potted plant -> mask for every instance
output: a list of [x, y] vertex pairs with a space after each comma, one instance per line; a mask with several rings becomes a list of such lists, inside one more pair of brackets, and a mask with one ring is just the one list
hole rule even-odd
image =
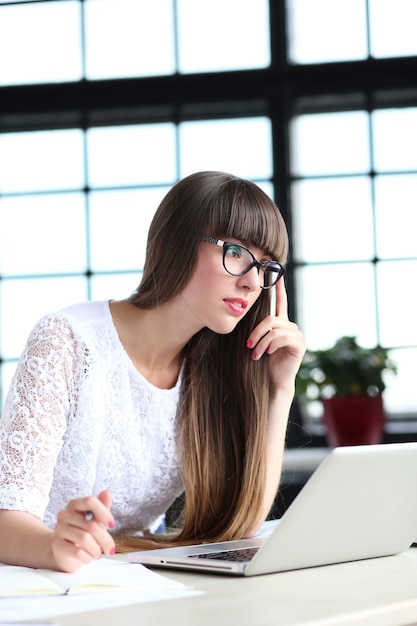
[[396, 366], [388, 356], [388, 351], [382, 347], [364, 348], [358, 345], [355, 337], [343, 336], [337, 340], [333, 346], [325, 350], [307, 351], [299, 371], [296, 382], [296, 394], [305, 400], [320, 399], [323, 405], [323, 420], [326, 430], [326, 436], [330, 446], [381, 443], [385, 418], [382, 395], [385, 388], [383, 373], [389, 371], [397, 373]]

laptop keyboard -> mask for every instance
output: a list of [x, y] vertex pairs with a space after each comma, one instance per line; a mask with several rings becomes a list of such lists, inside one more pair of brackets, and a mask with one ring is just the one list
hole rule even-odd
[[259, 549], [259, 547], [254, 547], [252, 548], [245, 548], [233, 550], [228, 550], [216, 552], [188, 555], [188, 558], [225, 560], [226, 561], [233, 561], [242, 562], [249, 561], [252, 559]]

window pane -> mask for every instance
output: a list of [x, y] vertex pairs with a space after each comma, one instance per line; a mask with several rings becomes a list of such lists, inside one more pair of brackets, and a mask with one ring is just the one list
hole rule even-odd
[[365, 0], [287, 0], [287, 11], [290, 24], [289, 33], [289, 57], [291, 62], [303, 64], [362, 59], [367, 58], [366, 11]]
[[159, 0], [151, 2], [147, 0], [85, 0], [86, 48], [86, 74], [88, 79], [98, 79], [122, 77], [172, 74], [175, 70], [174, 35], [172, 0]]
[[142, 275], [141, 271], [136, 273], [130, 273], [94, 275], [91, 280], [91, 300], [124, 299], [134, 292], [140, 282]]
[[4, 193], [9, 192], [52, 190], [82, 188], [84, 183], [83, 133], [79, 130], [63, 130], [61, 131], [44, 131], [25, 133], [13, 133], [0, 135], [0, 191]]
[[382, 57], [409, 56], [417, 54], [417, 39], [416, 35], [417, 17], [417, 0], [369, 0], [370, 14], [371, 53], [375, 58]]
[[9, 388], [14, 374], [16, 370], [17, 360], [9, 363], [2, 363], [0, 371], [0, 404], [1, 410], [5, 400], [7, 392]]
[[[67, 277], [65, 278], [52, 278], [9, 280], [5, 279], [0, 282], [0, 299], [2, 306], [0, 321], [1, 344], [2, 358], [18, 358], [24, 347], [31, 329], [42, 316], [48, 313], [77, 302], [87, 300], [87, 282], [85, 277]], [[18, 314], [18, 323], [15, 322]]]
[[400, 346], [417, 345], [417, 302], [415, 288], [417, 272], [417, 260], [409, 261], [383, 262], [379, 264], [377, 273], [380, 317], [380, 329], [381, 343], [385, 345]]
[[91, 268], [95, 271], [142, 269], [145, 261], [146, 242], [150, 223], [159, 204], [166, 192], [166, 188], [132, 191], [104, 192], [90, 193]]
[[86, 271], [85, 238], [85, 213], [84, 198], [82, 194], [53, 194], [5, 198], [0, 203], [0, 272], [4, 275], [74, 272]]
[[401, 175], [379, 176], [375, 177], [376, 223], [377, 245], [377, 254], [379, 258], [412, 257], [417, 257], [417, 175]]
[[357, 336], [359, 344], [366, 346], [375, 345], [377, 341], [374, 298], [373, 268], [371, 264], [360, 263], [356, 264], [318, 266], [308, 266], [297, 270], [297, 281], [298, 323], [303, 330], [308, 348], [312, 350], [330, 346], [341, 336], [346, 335]]
[[257, 185], [271, 198], [274, 199], [274, 188], [272, 183], [267, 181], [257, 181]]
[[80, 2], [67, 0], [63, 2], [49, 2], [0, 7], [0, 85], [27, 83], [59, 82], [80, 80], [82, 76]]
[[242, 118], [238, 119], [182, 123], [179, 128], [180, 146], [180, 176], [183, 177], [195, 171], [210, 170], [217, 170], [229, 172], [243, 177], [255, 179], [270, 178], [272, 174], [272, 153], [271, 126], [269, 118]]
[[332, 113], [305, 115], [297, 117], [292, 123], [292, 174], [297, 175], [311, 175], [361, 173], [368, 171], [370, 167], [368, 121], [368, 115], [360, 110], [354, 112]]
[[309, 180], [298, 182], [293, 185], [294, 234], [295, 252], [297, 260], [307, 262], [339, 260], [370, 259], [374, 257], [372, 207], [370, 182], [368, 178], [354, 178]]
[[179, 70], [183, 73], [248, 69], [267, 67], [270, 63], [269, 16], [269, 4], [267, 0], [214, 0], [197, 2], [193, 0], [178, 0], [179, 60]]
[[[417, 403], [416, 369], [417, 355], [417, 348], [406, 348], [402, 349], [394, 349], [389, 352], [390, 356], [397, 366], [398, 371], [397, 375], [389, 374], [385, 377], [387, 386], [384, 392], [384, 405], [388, 413], [411, 413], [415, 414]], [[389, 429], [389, 423], [385, 426]]]
[[372, 124], [374, 136], [374, 163], [376, 171], [392, 171], [417, 170], [417, 108], [400, 108], [402, 109], [383, 110], [379, 110], [372, 113]]
[[174, 182], [176, 177], [176, 151], [175, 126], [171, 124], [150, 124], [100, 128], [93, 128], [87, 131], [89, 186], [94, 187], [117, 185], [130, 185], [144, 183]]

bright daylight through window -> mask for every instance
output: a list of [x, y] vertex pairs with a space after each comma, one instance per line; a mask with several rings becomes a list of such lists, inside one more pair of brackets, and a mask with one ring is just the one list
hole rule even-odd
[[241, 0], [39, 0], [35, 2], [0, 2], [0, 391], [1, 403], [31, 327], [45, 313], [84, 299], [124, 298], [132, 292], [140, 278], [149, 224], [161, 198], [177, 179], [197, 170], [220, 169], [254, 180], [279, 203], [290, 230], [291, 250], [287, 273], [292, 312], [312, 349], [330, 346], [341, 335], [354, 335], [363, 346], [383, 345], [398, 365], [398, 376], [388, 376], [385, 398], [390, 421], [413, 430], [417, 424], [417, 391], [414, 383], [417, 358], [417, 302], [412, 289], [417, 273], [417, 88], [410, 67], [417, 53], [417, 2], [411, 0]]

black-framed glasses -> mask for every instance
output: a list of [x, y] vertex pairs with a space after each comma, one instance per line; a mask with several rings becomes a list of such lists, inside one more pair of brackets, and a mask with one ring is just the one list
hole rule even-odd
[[285, 273], [285, 269], [281, 264], [274, 260], [262, 261], [258, 261], [250, 251], [242, 245], [223, 241], [217, 238], [202, 234], [201, 239], [206, 242], [215, 244], [223, 248], [223, 267], [230, 275], [239, 276], [246, 274], [254, 267], [263, 272], [263, 285], [260, 285], [262, 289], [271, 289]]

